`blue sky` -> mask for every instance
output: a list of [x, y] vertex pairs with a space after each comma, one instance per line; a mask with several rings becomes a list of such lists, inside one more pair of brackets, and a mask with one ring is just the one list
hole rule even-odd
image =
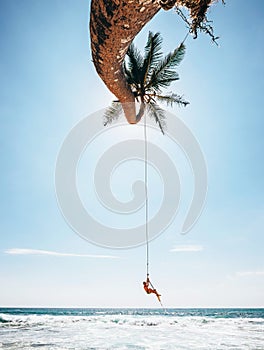
[[[106, 249], [91, 244], [74, 233], [64, 220], [57, 203], [54, 185], [54, 173], [57, 155], [64, 139], [73, 126], [86, 116], [108, 105], [113, 98], [96, 73], [91, 60], [88, 26], [90, 1], [51, 0], [45, 1], [0, 0], [0, 68], [1, 162], [0, 279], [0, 306], [73, 306], [96, 307], [158, 307], [155, 297], [145, 295], [141, 288], [145, 274], [145, 247], [123, 250]], [[253, 0], [249, 8], [245, 2], [229, 0], [226, 6], [214, 5], [210, 12], [216, 34], [220, 36], [219, 47], [212, 45], [209, 38], [202, 33], [196, 41], [188, 37], [186, 55], [179, 69], [180, 79], [172, 88], [192, 103], [185, 109], [174, 109], [175, 114], [185, 122], [199, 141], [206, 159], [208, 170], [208, 195], [204, 212], [192, 230], [185, 236], [179, 235], [183, 209], [167, 231], [150, 244], [151, 276], [163, 298], [164, 305], [170, 307], [263, 307], [264, 284], [263, 237], [264, 218], [263, 155], [263, 96], [264, 87], [263, 0]], [[186, 35], [185, 24], [172, 11], [159, 13], [138, 36], [137, 44], [143, 48], [149, 30], [155, 32], [160, 31], [164, 39], [164, 52], [174, 49]], [[155, 197], [155, 190], [150, 194]]]

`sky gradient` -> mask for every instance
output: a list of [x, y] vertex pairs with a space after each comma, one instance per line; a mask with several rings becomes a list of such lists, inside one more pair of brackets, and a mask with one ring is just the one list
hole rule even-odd
[[[68, 132], [84, 117], [108, 105], [113, 98], [96, 73], [91, 58], [88, 26], [90, 1], [50, 0], [34, 1], [0, 0], [0, 71], [1, 159], [0, 282], [0, 306], [137, 307], [158, 307], [155, 297], [144, 295], [141, 282], [145, 277], [145, 247], [125, 250], [106, 249], [91, 244], [74, 233], [65, 221], [57, 204], [54, 183], [55, 164], [60, 147]], [[175, 107], [174, 113], [183, 120], [197, 138], [204, 153], [208, 169], [208, 194], [205, 208], [195, 227], [185, 236], [179, 234], [186, 208], [180, 208], [179, 214], [169, 228], [150, 244], [151, 275], [154, 283], [161, 294], [165, 307], [264, 307], [264, 266], [263, 255], [264, 235], [263, 137], [264, 45], [263, 0], [253, 0], [248, 8], [247, 2], [229, 0], [224, 7], [220, 2], [211, 8], [209, 16], [214, 22], [215, 33], [220, 36], [219, 47], [211, 43], [208, 36], [200, 34], [197, 40], [187, 37], [185, 57], [179, 68], [180, 80], [171, 88], [191, 102], [187, 109]], [[138, 35], [136, 42], [139, 47], [143, 48], [149, 30], [162, 33], [164, 52], [170, 51], [180, 44], [186, 33], [185, 25], [174, 12], [161, 11]], [[115, 179], [117, 196], [125, 191], [124, 184]], [[191, 184], [185, 183], [186, 192]], [[155, 188], [150, 194], [155, 198]]]

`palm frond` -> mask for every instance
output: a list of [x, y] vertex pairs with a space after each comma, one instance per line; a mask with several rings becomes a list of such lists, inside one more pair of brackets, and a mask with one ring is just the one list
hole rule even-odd
[[128, 49], [127, 54], [128, 60], [124, 64], [126, 65], [127, 63], [126, 70], [130, 72], [130, 76], [132, 79], [136, 84], [140, 84], [140, 83], [142, 79], [142, 72], [143, 58], [140, 52], [135, 46], [132, 42]]
[[152, 92], [154, 91], [158, 93], [161, 93], [162, 89], [161, 91], [162, 88], [166, 88], [171, 85], [172, 82], [175, 81], [179, 80], [179, 76], [177, 72], [170, 71], [170, 77], [160, 79], [160, 77], [152, 76], [146, 88], [147, 93], [148, 92], [150, 91]]
[[167, 105], [172, 107], [174, 105], [172, 104], [177, 104], [179, 106], [183, 106], [185, 107], [190, 103], [184, 99], [183, 96], [178, 95], [173, 93], [168, 94], [170, 95], [159, 95], [155, 94], [154, 99], [156, 99], [162, 103], [166, 103]]
[[149, 116], [153, 118], [154, 118], [160, 129], [163, 134], [165, 133], [164, 131], [166, 127], [166, 123], [165, 119], [166, 119], [165, 112], [161, 107], [160, 109], [159, 105], [152, 101], [151, 101], [147, 104], [148, 112]]
[[161, 47], [162, 42], [162, 38], [160, 33], [153, 34], [152, 32], [149, 32], [148, 40], [145, 49], [144, 59], [142, 67], [142, 85], [144, 86], [147, 80], [151, 75], [151, 73], [154, 68], [158, 63], [160, 60], [162, 56]]
[[170, 68], [178, 66], [180, 64], [184, 57], [186, 48], [184, 44], [182, 42], [179, 47], [178, 47], [173, 51], [166, 56], [164, 60], [166, 65], [167, 65], [167, 68]]
[[134, 78], [132, 74], [131, 70], [128, 69], [126, 65], [125, 61], [123, 61], [123, 70], [126, 80], [127, 83], [132, 87], [137, 88], [138, 83]]
[[172, 52], [165, 56], [165, 57], [160, 63], [153, 71], [151, 75], [151, 77], [146, 88], [152, 87], [154, 90], [159, 91], [161, 87], [165, 87], [169, 86], [172, 81], [180, 79], [179, 78], [178, 74], [175, 70], [175, 68], [179, 65], [183, 58], [185, 53], [185, 46], [186, 45], [182, 44]]
[[[175, 94], [171, 92], [164, 95], [161, 92], [161, 88], [166, 88], [174, 81], [179, 79], [179, 75], [176, 71], [176, 67], [181, 63], [185, 53], [185, 47], [183, 43], [176, 49], [164, 57], [162, 57], [161, 47], [162, 39], [160, 33], [153, 34], [152, 32], [149, 32], [148, 39], [145, 48], [144, 57], [132, 43], [129, 47], [125, 60], [123, 64], [123, 69], [126, 80], [137, 100], [141, 102], [140, 109], [136, 117], [137, 122], [146, 112], [152, 118], [154, 118], [160, 129], [163, 134], [166, 126], [166, 118], [165, 111], [156, 102], [166, 103], [168, 105], [178, 104], [180, 106], [185, 106], [189, 104], [182, 96]], [[120, 103], [113, 103], [105, 113], [105, 125], [118, 118], [122, 111], [122, 107]]]
[[122, 112], [122, 106], [120, 102], [113, 101], [110, 107], [107, 108], [104, 114], [104, 126], [105, 126], [112, 123], [112, 122], [116, 120], [121, 116]]

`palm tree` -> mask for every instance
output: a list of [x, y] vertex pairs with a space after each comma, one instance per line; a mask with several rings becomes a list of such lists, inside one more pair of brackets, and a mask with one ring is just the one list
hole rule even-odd
[[106, 0], [91, 0], [90, 19], [90, 31], [92, 58], [97, 72], [107, 87], [123, 104], [123, 107], [128, 123], [136, 123], [135, 98], [124, 76], [122, 67], [125, 56], [129, 46], [133, 39], [140, 31], [153, 17], [161, 8], [159, 0], [132, 0], [128, 1]]
[[107, 0], [91, 0], [90, 17], [90, 31], [92, 59], [98, 74], [108, 88], [122, 104], [125, 115], [129, 123], [136, 123], [135, 98], [129, 86], [126, 82], [122, 67], [124, 58], [130, 44], [143, 27], [162, 9], [167, 10], [173, 8], [184, 20], [190, 32], [196, 37], [198, 31], [208, 33], [214, 41], [212, 24], [207, 18], [208, 9], [218, 0], [133, 0], [126, 1]]
[[[162, 39], [160, 33], [153, 34], [151, 31], [149, 33], [143, 56], [132, 42], [127, 51], [127, 56], [123, 63], [123, 70], [126, 81], [136, 99], [140, 104], [139, 112], [136, 117], [136, 123], [141, 119], [146, 111], [150, 117], [155, 119], [161, 130], [164, 134], [165, 120], [165, 112], [158, 104], [158, 102], [165, 103], [171, 106], [174, 104], [181, 106], [185, 106], [190, 103], [185, 101], [182, 96], [172, 93], [163, 94], [162, 89], [169, 87], [172, 82], [178, 80], [179, 76], [176, 69], [184, 57], [185, 49], [184, 43], [164, 57], [162, 57], [161, 47]], [[114, 102], [106, 111], [104, 116], [106, 125], [119, 117], [122, 112], [122, 106], [119, 100]]]

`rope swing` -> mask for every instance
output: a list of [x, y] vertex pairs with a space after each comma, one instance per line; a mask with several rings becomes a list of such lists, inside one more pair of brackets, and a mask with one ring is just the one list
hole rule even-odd
[[[144, 113], [144, 172], [145, 194], [145, 230], [146, 252], [146, 282], [143, 282], [144, 287], [145, 291], [149, 294], [154, 293], [157, 297], [160, 304], [163, 307], [162, 303], [160, 299], [160, 295], [155, 288], [151, 282], [149, 278], [149, 223], [149, 208], [148, 185], [148, 147], [147, 142], [148, 144], [147, 129], [147, 124], [146, 120], [147, 114], [145, 110]], [[188, 31], [183, 40], [179, 46], [179, 47], [182, 46], [188, 37], [190, 33], [189, 31]], [[148, 287], [150, 286], [151, 288]]]
[[146, 113], [145, 112], [144, 117], [144, 173], [145, 193], [145, 227], [146, 247], [146, 271], [147, 279], [149, 276], [149, 241], [148, 222], [149, 215], [148, 190], [148, 152], [147, 141], [148, 143], [147, 136]]
[[[147, 132], [146, 113], [144, 113], [144, 171], [145, 193], [145, 227], [146, 249], [146, 282], [143, 282], [144, 287], [145, 291], [149, 294], [152, 293], [156, 294], [156, 295], [161, 306], [162, 307], [163, 307], [162, 303], [160, 299], [160, 296], [151, 282], [149, 278], [149, 228], [148, 224], [149, 218], [149, 208], [148, 187], [148, 147], [147, 145], [148, 141], [147, 136]], [[151, 288], [148, 287], [150, 284]]]

